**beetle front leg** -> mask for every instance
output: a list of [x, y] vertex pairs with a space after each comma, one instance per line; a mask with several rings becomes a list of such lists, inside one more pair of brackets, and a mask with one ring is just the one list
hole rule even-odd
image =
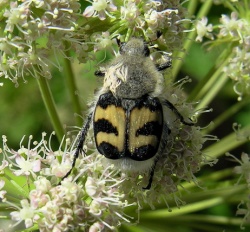
[[97, 72], [96, 70], [94, 74], [96, 75], [94, 76], [103, 77], [105, 76], [105, 72], [101, 71], [102, 70], [97, 70]]
[[167, 100], [164, 100], [163, 103], [163, 105], [167, 106], [167, 107], [173, 111], [179, 119], [184, 125], [193, 126], [195, 123], [194, 124], [190, 118], [191, 122], [187, 122], [185, 121], [183, 116], [181, 114], [175, 107], [172, 103]]
[[83, 145], [86, 139], [87, 134], [89, 129], [92, 118], [93, 112], [91, 112], [88, 116], [84, 125], [81, 130], [81, 131], [78, 142], [76, 150], [74, 154], [74, 156], [71, 169], [67, 172], [67, 173], [62, 179], [59, 184], [61, 184], [61, 181], [68, 177], [71, 173], [73, 168], [74, 168], [76, 161], [76, 160], [79, 156], [80, 152], [83, 151]]
[[162, 71], [170, 67], [171, 67], [172, 63], [171, 61], [167, 61], [167, 62], [160, 64], [156, 64], [155, 66], [158, 71]]

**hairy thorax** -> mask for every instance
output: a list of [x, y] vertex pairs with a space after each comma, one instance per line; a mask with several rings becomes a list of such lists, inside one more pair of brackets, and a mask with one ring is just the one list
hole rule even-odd
[[146, 94], [156, 95], [160, 93], [162, 88], [163, 82], [163, 77], [161, 73], [157, 72], [154, 64], [150, 58], [143, 58], [143, 60], [141, 56], [122, 56], [121, 58], [119, 57], [107, 68], [104, 81], [104, 87], [108, 89], [116, 96], [122, 98], [128, 98], [133, 99], [138, 98]]

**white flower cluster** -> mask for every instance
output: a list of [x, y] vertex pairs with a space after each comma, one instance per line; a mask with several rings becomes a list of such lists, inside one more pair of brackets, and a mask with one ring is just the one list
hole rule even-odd
[[[103, 156], [95, 154], [81, 158], [77, 164], [77, 169], [79, 173], [74, 179], [68, 178], [58, 184], [60, 177], [64, 176], [71, 166], [71, 160], [68, 154], [73, 153], [72, 147], [65, 148], [64, 152], [53, 152], [45, 139], [44, 133], [42, 140], [34, 146], [31, 145], [32, 141], [32, 137], [29, 138], [29, 144], [27, 148], [21, 147], [17, 152], [8, 148], [6, 136], [3, 137], [3, 161], [0, 167], [0, 198], [8, 205], [12, 206], [11, 218], [14, 222], [13, 227], [24, 221], [26, 228], [30, 228], [35, 225], [42, 231], [74, 231], [78, 230], [83, 231], [100, 231], [104, 228], [112, 230], [122, 223], [129, 221], [124, 213], [125, 209], [130, 205], [124, 197], [125, 195], [119, 191], [119, 185], [123, 181], [111, 167], [103, 165]], [[28, 184], [22, 190], [20, 195], [20, 186], [19, 180], [12, 177], [25, 176]], [[13, 192], [4, 190], [9, 178], [11, 178], [16, 190]], [[15, 201], [9, 201], [13, 196], [17, 197]]]
[[2, 17], [6, 24], [3, 26], [4, 32], [0, 37], [0, 76], [9, 79], [18, 87], [18, 79], [23, 78], [26, 82], [26, 77], [30, 75], [36, 77], [42, 76], [47, 78], [51, 77], [50, 66], [51, 64], [60, 68], [60, 63], [53, 63], [50, 59], [51, 54], [55, 54], [57, 56], [64, 54], [67, 49], [75, 50], [80, 48], [80, 39], [75, 35], [78, 33], [73, 33], [76, 29], [79, 16], [80, 4], [76, 1], [57, 1], [51, 0], [41, 1], [25, 0], [23, 1], [8, 1], [0, 3], [3, 14]]
[[[66, 0], [62, 1], [48, 0], [44, 1], [36, 0], [24, 0], [22, 1], [4, 1], [0, 3], [3, 14], [3, 22], [2, 26], [4, 33], [0, 35], [0, 76], [11, 80], [17, 86], [21, 77], [25, 82], [28, 76], [51, 78], [51, 66], [56, 66], [61, 72], [60, 57], [72, 59], [72, 54], [76, 55], [80, 62], [86, 62], [95, 58], [90, 55], [90, 51], [94, 51], [110, 49], [114, 42], [112, 39], [121, 35], [125, 35], [125, 42], [132, 36], [144, 36], [146, 40], [156, 40], [158, 31], [162, 33], [160, 42], [163, 49], [172, 52], [177, 48], [181, 47], [184, 29], [183, 23], [185, 15], [183, 9], [178, 1], [138, 1], [126, 0], [120, 3], [109, 0], [99, 0], [89, 1], [90, 5], [88, 6], [81, 6], [82, 2], [77, 0]], [[81, 8], [85, 7], [85, 11], [81, 14]]]
[[220, 28], [219, 39], [223, 39], [226, 38], [230, 39], [232, 43], [236, 42], [236, 46], [233, 46], [231, 58], [228, 65], [224, 68], [224, 72], [232, 79], [236, 82], [234, 88], [235, 92], [239, 95], [239, 100], [241, 100], [242, 96], [250, 94], [250, 23], [247, 19], [243, 18], [239, 18], [238, 13], [232, 11], [231, 18], [226, 15], [222, 15]]
[[223, 69], [224, 73], [235, 82], [234, 86], [234, 90], [238, 96], [238, 100], [241, 100], [243, 96], [250, 94], [250, 22], [247, 16], [249, 7], [249, 3], [245, 2], [227, 3], [232, 4], [232, 8], [239, 11], [232, 12], [230, 16], [226, 15], [222, 15], [220, 19], [220, 23], [217, 25], [208, 24], [208, 19], [204, 17], [196, 23], [196, 30], [197, 34], [196, 41], [202, 42], [204, 36], [212, 41], [209, 43], [211, 46], [224, 45], [230, 53], [227, 54], [228, 58], [228, 62]]
[[243, 223], [249, 223], [250, 217], [249, 219], [250, 211], [250, 196], [249, 192], [250, 188], [250, 156], [246, 153], [243, 152], [241, 155], [241, 160], [232, 155], [228, 153], [227, 155], [233, 158], [239, 165], [239, 166], [234, 167], [233, 171], [235, 171], [233, 172], [240, 175], [240, 176], [236, 184], [237, 185], [238, 185], [243, 182], [245, 184], [248, 191], [248, 195], [247, 199], [244, 199], [242, 198], [240, 203], [236, 212], [236, 215], [243, 215], [243, 221], [241, 225], [241, 229], [245, 229], [243, 225], [245, 224]]

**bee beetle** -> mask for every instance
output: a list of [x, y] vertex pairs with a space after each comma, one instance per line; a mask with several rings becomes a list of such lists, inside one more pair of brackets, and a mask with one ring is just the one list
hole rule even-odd
[[103, 155], [113, 163], [118, 168], [125, 170], [131, 170], [142, 171], [149, 170], [149, 180], [148, 185], [143, 189], [150, 189], [152, 184], [155, 166], [166, 145], [170, 131], [163, 114], [163, 107], [167, 107], [172, 110], [183, 124], [192, 126], [193, 122], [186, 122], [174, 105], [167, 100], [158, 98], [163, 93], [164, 79], [160, 71], [170, 67], [171, 61], [156, 65], [150, 58], [150, 51], [145, 41], [139, 38], [132, 38], [126, 43], [117, 42], [120, 48], [120, 54], [108, 65], [95, 72], [95, 75], [104, 77], [103, 85], [97, 94], [85, 123], [81, 131], [77, 147], [75, 152], [71, 170], [67, 173], [63, 179], [69, 176], [81, 151], [87, 134], [92, 122], [96, 147], [99, 153]]

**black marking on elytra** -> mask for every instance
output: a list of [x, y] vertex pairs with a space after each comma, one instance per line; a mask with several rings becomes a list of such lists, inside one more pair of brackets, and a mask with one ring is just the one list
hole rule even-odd
[[130, 155], [130, 158], [137, 161], [142, 161], [147, 160], [153, 157], [157, 151], [157, 147], [155, 147], [151, 145], [145, 145], [135, 148], [134, 152]]
[[108, 106], [113, 105], [117, 107], [121, 107], [122, 103], [121, 104], [121, 99], [119, 98], [115, 98], [113, 94], [110, 92], [103, 94], [99, 97], [98, 103], [97, 101], [97, 106], [99, 106], [104, 109], [106, 109]]
[[117, 148], [118, 147], [116, 147], [109, 143], [103, 141], [99, 146], [97, 146], [98, 151], [107, 158], [112, 159], [119, 159], [123, 157], [124, 152], [119, 152]]
[[161, 104], [158, 98], [154, 98], [149, 96], [150, 95], [146, 95], [142, 96], [139, 100], [138, 98], [135, 104], [135, 108], [141, 109], [142, 107], [149, 108], [150, 111], [153, 112], [163, 109], [162, 108]]
[[116, 127], [112, 125], [112, 123], [107, 120], [102, 118], [103, 119], [99, 119], [93, 123], [95, 123], [95, 134], [99, 133], [97, 132], [113, 133], [117, 136], [118, 134], [117, 128]]
[[158, 137], [159, 138], [161, 136], [162, 126], [158, 121], [151, 121], [153, 122], [148, 122], [143, 125], [143, 127], [139, 128], [136, 132], [136, 136], [143, 135], [154, 135]]

